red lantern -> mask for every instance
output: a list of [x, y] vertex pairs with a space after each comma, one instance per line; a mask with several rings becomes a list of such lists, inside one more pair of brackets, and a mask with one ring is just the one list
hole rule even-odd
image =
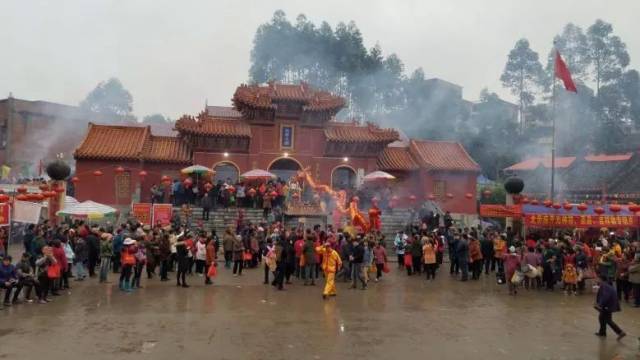
[[529, 197], [524, 197], [521, 199], [521, 203], [523, 204], [527, 204], [531, 201], [527, 198]]
[[47, 184], [41, 184], [39, 187], [40, 190], [42, 191], [46, 191], [50, 188], [49, 187]]
[[558, 203], [554, 203], [553, 205], [552, 203], [552, 207], [557, 210], [558, 210], [563, 207], [562, 206], [562, 205]]
[[118, 166], [115, 168], [115, 172], [118, 174], [122, 174], [126, 171], [125, 170], [122, 166]]
[[391, 200], [396, 201], [398, 200], [398, 196], [397, 195], [393, 195], [391, 198]]
[[16, 189], [16, 191], [20, 194], [24, 194], [28, 191], [27, 187], [23, 186], [21, 186]]
[[23, 194], [19, 194], [21, 195], [16, 196], [16, 200], [23, 201], [29, 200], [28, 199], [27, 195]]
[[66, 190], [62, 187], [55, 187], [53, 190], [54, 192], [59, 194], [60, 193], [66, 192], [64, 191]]
[[161, 177], [161, 181], [162, 183], [167, 184], [171, 183], [171, 178], [169, 176], [165, 175]]
[[138, 173], [139, 177], [143, 178], [147, 176], [149, 174], [145, 171], [143, 170]]
[[9, 201], [10, 199], [10, 197], [5, 194], [0, 194], [0, 203], [5, 203]]
[[613, 204], [609, 206], [609, 210], [615, 213], [617, 213], [621, 211], [622, 209], [620, 205], [617, 204]]
[[487, 198], [491, 196], [492, 195], [492, 191], [488, 189], [484, 190], [483, 193], [484, 197], [488, 197]]
[[36, 201], [43, 201], [45, 198], [43, 194], [37, 193], [39, 194], [33, 194], [32, 199]]
[[473, 198], [473, 194], [469, 193], [466, 193], [465, 196], [467, 199], [471, 199]]
[[640, 206], [636, 204], [632, 203], [630, 203], [628, 207], [629, 211], [633, 213], [640, 211]]
[[534, 198], [534, 200], [533, 198], [530, 202], [530, 204], [535, 206], [539, 205], [539, 201], [538, 200]]
[[411, 195], [407, 198], [412, 202], [415, 202], [417, 198], [416, 197], [415, 195]]
[[103, 172], [101, 170], [97, 170], [93, 172], [93, 175], [97, 177], [99, 177], [103, 175]]
[[563, 208], [567, 211], [568, 211], [572, 210], [573, 206], [573, 205], [567, 202], [563, 204]]
[[584, 203], [579, 203], [581, 204], [577, 205], [577, 209], [582, 212], [586, 211], [588, 209], [588, 205]]
[[594, 210], [595, 213], [599, 215], [603, 214], [606, 211], [603, 208], [598, 206]]
[[77, 177], [73, 177], [71, 180], [71, 182], [74, 184], [76, 184], [81, 180]]
[[435, 198], [435, 195], [430, 193], [428, 196], [428, 200], [432, 201], [435, 200], [436, 196]]
[[546, 207], [550, 207], [554, 204], [553, 203], [551, 200], [547, 199], [545, 201], [544, 199], [543, 205]]
[[446, 196], [448, 199], [452, 199], [454, 197], [452, 193], [447, 193]]

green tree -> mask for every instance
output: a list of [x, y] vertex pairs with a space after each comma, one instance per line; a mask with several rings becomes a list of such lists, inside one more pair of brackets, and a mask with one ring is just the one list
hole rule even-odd
[[517, 41], [514, 47], [510, 52], [503, 73], [500, 78], [503, 86], [511, 91], [511, 93], [518, 97], [520, 108], [520, 117], [521, 125], [524, 125], [523, 114], [527, 106], [532, 105], [536, 98], [536, 91], [542, 88], [545, 82], [544, 77], [544, 72], [537, 53], [530, 48], [529, 41], [523, 38]]
[[581, 27], [569, 22], [563, 29], [562, 33], [555, 36], [553, 40], [554, 46], [549, 52], [547, 62], [546, 71], [550, 79], [554, 74], [554, 69], [556, 50], [560, 52], [571, 73], [574, 80], [585, 81], [588, 79], [588, 70], [589, 62], [587, 37]]
[[116, 78], [110, 78], [108, 81], [99, 83], [86, 97], [80, 104], [81, 107], [87, 110], [102, 114], [108, 117], [112, 117], [116, 120], [121, 121], [126, 121], [135, 120], [135, 118], [131, 113], [133, 109], [133, 99], [130, 93], [125, 89], [120, 81]]

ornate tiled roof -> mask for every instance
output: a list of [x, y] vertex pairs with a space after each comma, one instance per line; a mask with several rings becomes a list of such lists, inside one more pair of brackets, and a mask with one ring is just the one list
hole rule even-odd
[[232, 107], [220, 106], [207, 106], [206, 109], [207, 115], [216, 118], [230, 118], [234, 119], [243, 117], [241, 113]]
[[253, 85], [242, 85], [237, 88], [232, 100], [237, 109], [247, 107], [271, 109], [275, 109], [277, 101], [288, 101], [299, 102], [303, 104], [303, 110], [308, 111], [327, 111], [338, 112], [345, 104], [343, 97], [335, 96], [328, 92], [314, 89], [304, 82], [296, 85], [288, 84], [281, 84], [270, 82], [267, 86]]
[[[540, 166], [542, 166], [545, 168], [551, 168], [551, 158], [549, 157], [541, 158], [543, 157], [537, 157], [528, 159], [504, 169], [506, 171], [534, 170]], [[556, 169], [561, 168], [566, 168], [570, 166], [576, 159], [576, 157], [556, 157], [554, 166]]]
[[159, 162], [182, 163], [186, 164], [191, 163], [191, 153], [187, 144], [177, 137], [159, 136], [151, 136], [148, 146], [143, 155], [144, 160], [154, 162]]
[[381, 143], [390, 143], [400, 139], [397, 131], [393, 129], [382, 129], [375, 125], [369, 124], [362, 126], [355, 123], [349, 123], [329, 122], [324, 132], [327, 141], [339, 142], [356, 143], [372, 142]]
[[242, 121], [234, 119], [215, 118], [204, 114], [200, 114], [197, 119], [191, 116], [184, 116], [176, 121], [175, 127], [179, 132], [188, 133], [199, 135], [219, 136], [228, 137], [251, 137], [251, 130], [249, 125]]
[[377, 164], [378, 169], [385, 171], [409, 171], [416, 170], [420, 167], [413, 158], [407, 148], [399, 147], [387, 147], [378, 155]]
[[476, 172], [480, 171], [480, 167], [469, 155], [461, 144], [457, 142], [443, 141], [419, 140], [411, 140], [409, 150], [420, 166], [428, 170], [468, 171], [472, 171]]
[[143, 153], [146, 140], [150, 133], [150, 127], [99, 125], [90, 123], [88, 133], [83, 141], [74, 153], [74, 158], [79, 159], [110, 160], [139, 160]]
[[151, 135], [150, 127], [101, 125], [90, 123], [88, 133], [83, 141], [73, 154], [76, 159], [106, 160], [121, 161], [137, 161], [142, 160], [167, 163], [191, 163], [190, 151], [186, 143], [176, 137], [156, 136]]

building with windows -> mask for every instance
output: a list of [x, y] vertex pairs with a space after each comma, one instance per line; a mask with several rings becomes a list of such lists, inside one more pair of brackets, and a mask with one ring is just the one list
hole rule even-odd
[[[399, 131], [369, 123], [337, 122], [334, 116], [346, 105], [343, 98], [304, 84], [286, 84], [270, 83], [263, 85], [242, 85], [237, 88], [232, 99], [233, 107], [208, 106], [197, 116], [182, 116], [175, 124], [176, 137], [155, 136], [149, 127], [89, 125], [88, 134], [75, 152], [77, 176], [76, 196], [81, 200], [89, 199], [110, 204], [127, 204], [136, 200], [149, 201], [149, 187], [159, 183], [162, 176], [179, 177], [179, 170], [193, 163], [215, 169], [215, 180], [237, 181], [241, 173], [254, 169], [268, 170], [285, 181], [302, 169], [308, 168], [318, 183], [331, 185], [335, 189], [356, 189], [365, 174], [377, 170], [389, 171], [398, 177], [391, 192], [403, 200], [413, 195], [422, 200], [432, 193], [442, 202], [441, 207], [455, 213], [476, 214], [475, 198], [469, 199], [464, 194], [475, 193], [475, 183], [479, 168], [459, 143], [407, 139], [400, 141]], [[123, 167], [125, 171], [113, 172], [117, 166]], [[92, 175], [97, 170], [102, 171], [101, 177]], [[141, 178], [140, 171], [147, 174]]]

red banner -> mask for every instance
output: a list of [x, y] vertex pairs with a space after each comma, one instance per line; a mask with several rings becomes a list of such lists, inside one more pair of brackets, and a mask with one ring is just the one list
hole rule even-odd
[[159, 224], [165, 226], [171, 224], [173, 213], [173, 208], [171, 204], [153, 204], [153, 224]]
[[0, 226], [8, 226], [10, 223], [10, 207], [9, 203], [3, 203], [1, 204], [0, 205]]
[[135, 219], [139, 222], [145, 225], [150, 225], [152, 218], [152, 204], [148, 203], [132, 203], [132, 214]]
[[480, 216], [483, 217], [506, 218], [507, 217], [520, 218], [522, 215], [521, 207], [517, 205], [486, 204], [480, 206]]
[[587, 215], [564, 215], [542, 214], [527, 214], [525, 217], [525, 225], [531, 227], [554, 228], [604, 228], [626, 228], [638, 226], [638, 217], [630, 215], [613, 215], [609, 216]]

